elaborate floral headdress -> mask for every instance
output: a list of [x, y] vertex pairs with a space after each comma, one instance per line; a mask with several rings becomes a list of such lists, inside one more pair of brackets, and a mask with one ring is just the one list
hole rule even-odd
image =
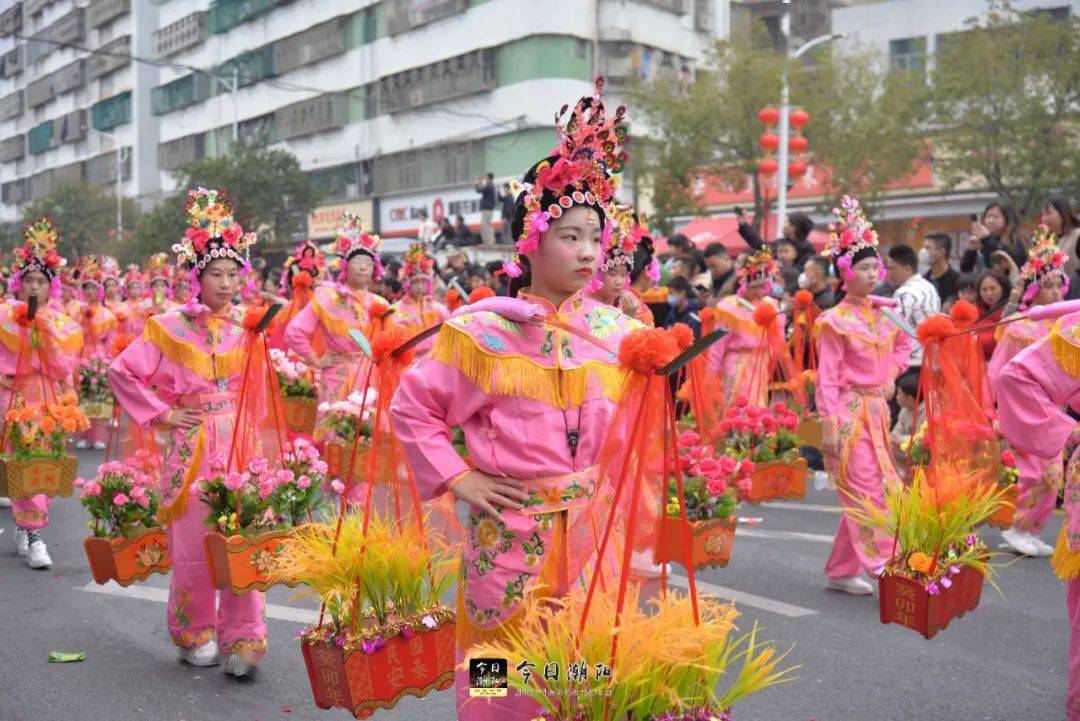
[[[579, 99], [564, 126], [561, 121], [568, 108], [565, 104], [555, 116], [557, 143], [551, 159], [545, 159], [536, 166], [534, 183], [524, 183], [524, 195], [520, 199], [525, 209], [523, 229], [515, 244], [515, 258], [504, 265], [506, 272], [510, 277], [518, 277], [523, 273], [519, 258], [538, 248], [541, 235], [548, 229], [550, 220], [559, 218], [567, 210], [576, 205], [606, 206], [615, 195], [627, 155], [622, 149], [627, 133], [622, 124], [626, 108], [620, 105], [613, 116], [606, 112], [603, 97], [603, 78], [596, 78], [594, 94]], [[545, 191], [554, 197], [554, 201], [542, 208]], [[610, 238], [610, 223], [605, 226], [605, 251]]]
[[122, 279], [125, 287], [133, 282], [145, 283], [145, 278], [143, 272], [137, 264], [132, 263], [127, 266]]
[[249, 248], [256, 241], [253, 233], [245, 234], [241, 226], [233, 217], [232, 203], [225, 194], [216, 190], [199, 187], [188, 191], [185, 208], [189, 226], [183, 239], [172, 247], [179, 260], [197, 274], [215, 259], [224, 258], [232, 259], [242, 267], [247, 265]]
[[119, 265], [115, 258], [105, 255], [88, 255], [80, 258], [76, 268], [77, 277], [80, 285], [91, 282], [101, 285], [108, 279], [117, 279], [119, 275]]
[[403, 286], [407, 291], [413, 281], [426, 283], [426, 292], [431, 294], [435, 272], [435, 261], [427, 252], [423, 244], [418, 243], [411, 245], [404, 254], [402, 263], [401, 278]]
[[1024, 305], [1028, 305], [1044, 282], [1055, 277], [1061, 280], [1064, 294], [1068, 292], [1069, 278], [1065, 268], [1069, 255], [1060, 249], [1056, 235], [1045, 225], [1039, 225], [1034, 233], [1028, 260], [1021, 269], [1020, 276], [1025, 288], [1022, 300]]
[[168, 253], [160, 252], [150, 256], [147, 267], [145, 279], [149, 285], [156, 281], [164, 281], [171, 284], [174, 276], [174, 269]]
[[26, 226], [24, 230], [24, 244], [14, 250], [15, 259], [12, 265], [13, 278], [21, 278], [25, 273], [36, 271], [44, 273], [50, 280], [55, 277], [59, 269], [66, 265], [66, 261], [56, 250], [59, 233], [48, 217], [43, 217]]
[[866, 217], [857, 199], [844, 194], [839, 208], [833, 208], [832, 213], [836, 220], [829, 225], [830, 236], [825, 253], [834, 263], [841, 279], [845, 280], [850, 279], [852, 267], [863, 259], [877, 256], [879, 263], [879, 277], [884, 278], [884, 265], [877, 253], [878, 235], [872, 224]]
[[777, 272], [777, 262], [769, 250], [761, 249], [746, 256], [737, 268], [737, 276], [742, 287], [756, 279], [773, 277]]
[[300, 273], [306, 273], [309, 281], [314, 281], [326, 266], [325, 255], [318, 245], [309, 240], [298, 244], [291, 255], [284, 261], [284, 270], [280, 282], [281, 292], [286, 295], [289, 287]]
[[[361, 218], [356, 214], [346, 211], [343, 215], [335, 235], [334, 250], [344, 264], [357, 253], [363, 253], [372, 258], [375, 264], [374, 280], [379, 280], [383, 274], [383, 270], [378, 252], [382, 242], [378, 235], [365, 230]], [[344, 273], [344, 267], [342, 263], [340, 272]]]

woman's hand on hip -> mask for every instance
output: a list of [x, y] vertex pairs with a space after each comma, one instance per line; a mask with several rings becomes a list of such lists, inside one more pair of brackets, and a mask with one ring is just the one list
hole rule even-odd
[[494, 476], [475, 470], [469, 472], [451, 486], [451, 491], [457, 499], [468, 503], [494, 516], [499, 515], [502, 508], [521, 509], [529, 496], [523, 481], [512, 478]]

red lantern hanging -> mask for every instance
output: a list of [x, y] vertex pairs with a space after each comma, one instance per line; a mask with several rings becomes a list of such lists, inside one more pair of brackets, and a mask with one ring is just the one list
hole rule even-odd
[[759, 136], [759, 143], [762, 148], [770, 152], [775, 151], [779, 146], [780, 140], [778, 135], [771, 133], [767, 133]]
[[805, 126], [809, 121], [809, 116], [807, 112], [801, 109], [798, 109], [791, 112], [789, 116], [789, 122], [792, 127], [798, 130]]
[[779, 122], [780, 114], [776, 108], [770, 106], [763, 109], [759, 112], [758, 119], [768, 128], [770, 128]]
[[766, 158], [758, 162], [758, 169], [761, 174], [767, 177], [769, 177], [776, 173], [779, 168], [779, 163], [774, 158]]
[[807, 152], [809, 145], [807, 138], [801, 135], [794, 135], [789, 140], [789, 148], [791, 152], [797, 154]]
[[788, 163], [788, 174], [790, 178], [795, 179], [801, 178], [807, 172], [807, 164], [800, 160], [795, 160]]

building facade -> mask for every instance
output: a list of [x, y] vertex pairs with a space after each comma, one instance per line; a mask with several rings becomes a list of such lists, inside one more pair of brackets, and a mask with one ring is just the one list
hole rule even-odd
[[[76, 90], [43, 102], [32, 84], [72, 63], [110, 63], [122, 60], [64, 49], [22, 61], [22, 70], [0, 70], [0, 173], [4, 187], [0, 220], [18, 218], [18, 205], [47, 192], [48, 182], [32, 180], [41, 173], [91, 180], [90, 164], [111, 147], [104, 138], [46, 142], [39, 124], [85, 109], [88, 126], [110, 131], [133, 151], [131, 177], [125, 181], [124, 194], [150, 198], [176, 190], [173, 171], [200, 158], [228, 153], [239, 142], [290, 150], [325, 193], [325, 203], [308, 218], [314, 237], [327, 236], [340, 212], [352, 209], [389, 236], [414, 233], [419, 209], [479, 221], [475, 177], [491, 171], [498, 179], [514, 177], [553, 148], [552, 110], [588, 92], [594, 75], [604, 74], [617, 100], [619, 88], [632, 77], [688, 76], [715, 36], [727, 32], [727, 3], [722, 0], [217, 0], [102, 0], [92, 2], [22, 0], [19, 16], [27, 38], [76, 11], [85, 45], [94, 51], [128, 36], [132, 53], [154, 63], [127, 63]], [[107, 4], [123, 10], [92, 30], [87, 23], [91, 8]], [[13, 51], [25, 53], [28, 42], [0, 37], [0, 59]]]

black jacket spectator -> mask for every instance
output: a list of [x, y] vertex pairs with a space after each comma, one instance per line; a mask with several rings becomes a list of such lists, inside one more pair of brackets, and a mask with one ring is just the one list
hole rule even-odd
[[496, 193], [495, 188], [490, 178], [485, 178], [481, 183], [475, 186], [475, 191], [480, 195], [479, 208], [482, 211], [493, 211], [496, 206]]

